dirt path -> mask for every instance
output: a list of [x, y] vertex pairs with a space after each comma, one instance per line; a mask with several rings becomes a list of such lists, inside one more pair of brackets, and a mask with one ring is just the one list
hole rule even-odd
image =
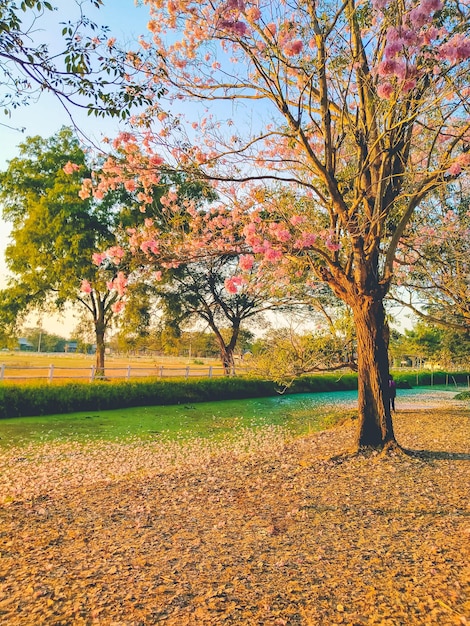
[[339, 461], [330, 459], [350, 446], [355, 432], [353, 423], [290, 442], [280, 430], [246, 433], [242, 440], [226, 445], [224, 451], [206, 442], [194, 442], [185, 448], [163, 443], [96, 444], [81, 447], [59, 444], [2, 453], [0, 491], [6, 502], [0, 511], [0, 624], [14, 625], [193, 626], [216, 624], [248, 626], [348, 625], [439, 626], [470, 624], [470, 507], [470, 408], [399, 410], [395, 420], [398, 440], [406, 447], [423, 450], [421, 457], [344, 457]]

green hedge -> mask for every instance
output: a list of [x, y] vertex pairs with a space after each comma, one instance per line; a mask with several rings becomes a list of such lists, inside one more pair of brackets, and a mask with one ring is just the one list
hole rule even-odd
[[419, 386], [438, 386], [447, 385], [451, 386], [458, 385], [467, 385], [470, 374], [467, 372], [454, 372], [450, 373], [443, 371], [428, 371], [418, 370], [420, 371], [408, 372], [402, 372], [394, 373], [394, 377], [399, 387], [407, 386], [409, 388]]
[[[92, 383], [84, 382], [66, 382], [59, 384], [39, 383], [23, 385], [0, 383], [0, 418], [45, 415], [92, 410], [102, 410], [138, 406], [167, 405], [173, 404], [272, 396], [279, 392], [274, 382], [254, 378], [234, 377], [230, 378], [156, 379], [119, 382], [96, 381]], [[286, 393], [328, 392], [357, 389], [357, 375], [331, 373], [304, 377], [295, 381]], [[399, 373], [395, 376], [397, 386], [401, 388], [431, 384], [431, 373]], [[465, 384], [468, 379], [468, 373], [448, 374], [436, 371], [432, 376], [434, 385], [446, 383], [448, 375], [453, 385], [452, 376], [458, 384]]]
[[[96, 381], [92, 384], [85, 382], [75, 382], [56, 384], [40, 383], [21, 385], [4, 383], [0, 385], [0, 418], [53, 414], [92, 410], [102, 410], [138, 406], [165, 405], [183, 403], [272, 396], [279, 392], [273, 382], [259, 379], [234, 377], [213, 379], [204, 378], [161, 380], [163, 379], [149, 379], [136, 381], [114, 382]], [[296, 381], [290, 389], [288, 393], [299, 393], [353, 389], [357, 387], [356, 375], [337, 376], [306, 377]]]

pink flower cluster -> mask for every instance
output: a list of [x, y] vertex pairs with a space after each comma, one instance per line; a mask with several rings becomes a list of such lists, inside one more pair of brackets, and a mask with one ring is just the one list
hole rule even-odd
[[227, 291], [232, 294], [236, 294], [241, 286], [246, 283], [245, 279], [243, 277], [239, 276], [235, 276], [226, 279], [224, 284]]
[[452, 176], [456, 176], [460, 174], [464, 168], [470, 167], [470, 153], [464, 152], [459, 155], [449, 167], [446, 173]]
[[92, 292], [92, 287], [88, 280], [84, 279], [83, 278], [80, 289], [82, 293], [89, 294]]
[[115, 278], [107, 283], [107, 286], [110, 291], [115, 290], [118, 294], [121, 298], [125, 293], [128, 282], [126, 277], [124, 273], [120, 271]]
[[[470, 39], [461, 33], [455, 34], [449, 38], [449, 34], [444, 27], [438, 28], [432, 24], [434, 14], [443, 8], [442, 0], [422, 0], [416, 6], [409, 10], [404, 19], [402, 24], [388, 28], [386, 35], [387, 39], [383, 59], [378, 65], [376, 71], [377, 75], [385, 80], [378, 85], [377, 92], [380, 98], [388, 99], [392, 97], [398, 86], [401, 93], [407, 93], [415, 87], [420, 71], [413, 60], [419, 58], [434, 59], [436, 63], [435, 68], [439, 72], [439, 63], [443, 61], [458, 63], [470, 57]], [[383, 10], [388, 6], [388, 1], [376, 0], [374, 7], [379, 10]]]
[[76, 164], [69, 161], [68, 161], [64, 167], [63, 168], [63, 172], [64, 170], [65, 174], [70, 175], [79, 170], [80, 166]]

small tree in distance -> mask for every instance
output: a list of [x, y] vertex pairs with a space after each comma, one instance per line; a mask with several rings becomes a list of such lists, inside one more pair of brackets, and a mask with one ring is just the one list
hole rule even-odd
[[[271, 2], [261, 6], [250, 0], [229, 0], [223, 3], [147, 0], [153, 14], [149, 27], [152, 39], [143, 48], [153, 47], [156, 64], [146, 67], [147, 75], [162, 76], [170, 97], [206, 104], [230, 102], [236, 118], [223, 121], [209, 114], [192, 125], [196, 139], [181, 136], [183, 126], [159, 115], [153, 133], [147, 128], [141, 142], [148, 154], [147, 165], [133, 174], [149, 177], [153, 162], [165, 153], [174, 165], [211, 181], [225, 201], [232, 227], [244, 233], [246, 244], [262, 264], [271, 263], [284, 272], [307, 271], [311, 281], [324, 282], [352, 310], [356, 328], [359, 390], [358, 448], [396, 448], [388, 397], [388, 326], [383, 303], [392, 283], [397, 246], [414, 218], [426, 222], [425, 199], [458, 177], [466, 176], [470, 162], [469, 97], [470, 18], [468, 3], [434, 0], [395, 2], [384, 0], [365, 2], [326, 0], [318, 2]], [[121, 145], [131, 159], [137, 140], [132, 134], [121, 137]], [[225, 234], [223, 249], [228, 250], [231, 236]], [[262, 129], [255, 119], [267, 121]]]

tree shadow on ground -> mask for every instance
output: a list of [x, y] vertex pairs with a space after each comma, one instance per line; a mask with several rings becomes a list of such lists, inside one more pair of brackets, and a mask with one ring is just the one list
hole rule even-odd
[[470, 461], [470, 453], [456, 452], [439, 451], [423, 450], [415, 450], [403, 448], [403, 452], [412, 457], [421, 459], [426, 460], [457, 460]]

